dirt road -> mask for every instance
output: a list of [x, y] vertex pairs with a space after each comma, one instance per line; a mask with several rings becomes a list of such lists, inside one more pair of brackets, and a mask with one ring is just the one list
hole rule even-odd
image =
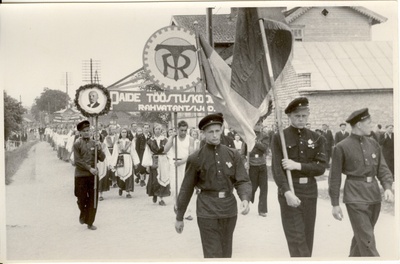
[[[58, 159], [48, 143], [40, 142], [31, 149], [28, 157], [14, 177], [14, 182], [6, 188], [7, 260], [15, 262], [32, 261], [197, 261], [203, 261], [199, 232], [196, 221], [185, 221], [185, 228], [183, 234], [176, 234], [174, 227], [173, 197], [166, 199], [167, 206], [163, 207], [152, 203], [151, 198], [146, 195], [145, 188], [136, 184], [132, 199], [118, 196], [118, 189], [114, 188], [104, 194], [105, 200], [99, 203], [95, 224], [98, 228], [95, 232], [78, 223], [78, 209], [73, 191], [74, 177], [74, 169], [70, 164]], [[281, 223], [275, 183], [270, 180], [268, 199], [269, 212], [267, 218], [258, 217], [256, 205], [252, 205], [248, 216], [239, 216], [234, 235], [233, 261], [247, 261], [290, 260]], [[335, 221], [331, 215], [331, 207], [328, 201], [319, 199], [318, 203], [313, 260], [349, 260], [347, 257], [352, 236], [352, 230], [346, 214], [343, 222]], [[398, 247], [395, 229], [395, 216], [382, 213], [375, 230], [377, 243], [382, 259], [398, 259]]]

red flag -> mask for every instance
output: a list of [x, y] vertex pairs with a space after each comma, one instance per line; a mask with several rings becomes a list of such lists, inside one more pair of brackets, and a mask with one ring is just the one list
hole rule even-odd
[[271, 83], [268, 74], [268, 67], [266, 61], [259, 22], [260, 18], [264, 20], [264, 25], [273, 71], [275, 81], [282, 72], [290, 56], [292, 48], [292, 36], [290, 27], [286, 23], [285, 18], [281, 11], [283, 8], [276, 7], [274, 8], [243, 8], [239, 9], [236, 27], [236, 34], [232, 65], [232, 83], [231, 87], [249, 101], [253, 106], [258, 107], [264, 102], [271, 87]]

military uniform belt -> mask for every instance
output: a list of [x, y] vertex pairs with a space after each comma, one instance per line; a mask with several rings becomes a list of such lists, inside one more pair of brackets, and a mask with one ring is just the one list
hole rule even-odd
[[305, 184], [309, 184], [307, 183], [311, 182], [311, 178], [310, 180], [309, 177], [293, 177], [292, 180], [294, 183]]
[[364, 181], [369, 183], [373, 181], [375, 177], [376, 176], [357, 176], [347, 175], [346, 179], [349, 180], [360, 181]]
[[208, 196], [220, 198], [224, 198], [228, 197], [232, 195], [232, 192], [230, 191], [215, 191], [201, 190], [200, 194], [203, 194]]

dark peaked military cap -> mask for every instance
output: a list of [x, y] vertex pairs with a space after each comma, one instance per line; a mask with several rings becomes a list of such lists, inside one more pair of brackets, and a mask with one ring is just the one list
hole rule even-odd
[[305, 97], [298, 97], [289, 103], [285, 110], [285, 114], [287, 114], [291, 113], [300, 108], [305, 108], [309, 106], [309, 103], [307, 98]]
[[206, 127], [211, 125], [218, 124], [222, 125], [224, 121], [222, 113], [214, 113], [216, 114], [211, 114], [206, 116], [202, 119], [200, 121], [198, 125], [198, 126], [200, 130], [204, 130]]
[[356, 124], [358, 122], [368, 118], [370, 115], [368, 111], [368, 108], [364, 108], [353, 112], [347, 119], [346, 122], [352, 125]]
[[77, 124], [77, 129], [78, 131], [82, 131], [84, 128], [89, 127], [90, 127], [90, 122], [86, 120], [83, 121]]

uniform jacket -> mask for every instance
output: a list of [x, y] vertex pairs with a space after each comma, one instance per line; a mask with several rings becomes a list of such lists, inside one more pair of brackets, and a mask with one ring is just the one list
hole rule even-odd
[[[92, 176], [90, 169], [95, 167], [95, 142], [90, 139], [86, 139], [80, 138], [76, 140], [73, 146], [75, 166], [75, 177], [88, 176]], [[98, 161], [104, 161], [105, 155], [100, 146], [97, 149], [97, 157]]]
[[331, 203], [333, 207], [339, 205], [339, 201], [342, 173], [349, 176], [364, 178], [365, 177], [372, 177], [375, 179], [371, 182], [352, 180], [346, 180], [343, 199], [343, 203], [379, 203], [381, 200], [381, 194], [376, 179], [377, 177], [384, 189], [390, 189], [393, 181], [391, 173], [384, 159], [378, 143], [369, 137], [352, 134], [333, 148], [332, 163], [329, 178], [329, 194], [331, 198]]
[[[322, 137], [317, 133], [305, 128], [303, 129], [298, 129], [292, 126], [291, 126], [283, 130], [286, 143], [286, 147], [289, 159], [301, 163], [301, 170], [295, 170], [291, 171], [293, 179], [294, 190], [297, 197], [298, 196], [316, 198], [318, 194], [316, 182], [314, 177], [322, 175], [325, 171], [326, 163], [326, 157], [324, 145]], [[283, 169], [282, 162], [283, 157], [281, 141], [278, 132], [273, 137], [271, 151], [272, 149], [272, 168], [274, 179], [278, 187], [280, 195], [285, 193], [285, 192], [290, 190], [285, 170]], [[302, 184], [295, 181], [302, 177], [308, 177], [309, 184]]]
[[218, 219], [221, 218], [228, 218], [237, 215], [237, 204], [235, 196], [231, 195], [225, 198], [212, 197], [206, 194], [207, 192], [220, 192], [222, 191], [231, 193], [235, 187], [240, 200], [250, 200], [252, 193], [252, 186], [250, 180], [238, 151], [221, 144], [215, 145], [206, 144], [188, 157], [185, 174], [181, 187], [177, 201], [177, 214], [176, 219], [181, 222], [196, 185], [201, 191], [197, 199], [197, 217]]

